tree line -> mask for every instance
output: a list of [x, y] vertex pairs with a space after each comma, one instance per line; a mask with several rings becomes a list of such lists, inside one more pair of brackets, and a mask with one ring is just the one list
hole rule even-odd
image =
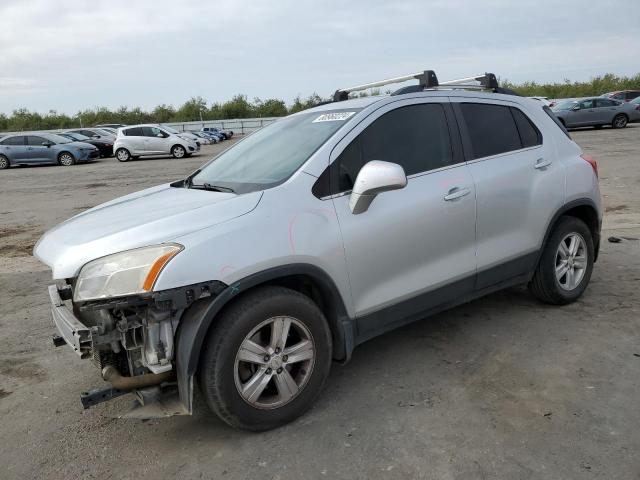
[[[203, 97], [193, 97], [177, 108], [171, 105], [161, 104], [149, 112], [137, 107], [132, 108], [124, 106], [114, 110], [104, 107], [83, 110], [74, 115], [69, 115], [52, 110], [43, 114], [23, 108], [15, 110], [10, 115], [0, 114], [0, 131], [15, 131], [68, 128], [109, 123], [135, 124], [142, 123], [160, 123], [264, 117], [279, 117], [306, 109], [328, 100], [315, 94], [305, 98], [296, 97], [292, 104], [288, 105], [282, 100], [273, 98], [264, 100], [257, 98], [250, 102], [246, 95], [236, 95], [229, 102], [208, 104]], [[525, 96], [543, 96], [551, 98], [567, 98], [597, 95], [610, 91], [640, 88], [640, 73], [633, 76], [618, 76], [609, 73], [583, 82], [573, 82], [569, 80], [553, 83], [539, 83], [532, 81], [516, 84], [506, 80], [500, 82], [502, 86], [510, 88]], [[368, 92], [360, 92], [358, 96], [381, 93], [378, 91]]]

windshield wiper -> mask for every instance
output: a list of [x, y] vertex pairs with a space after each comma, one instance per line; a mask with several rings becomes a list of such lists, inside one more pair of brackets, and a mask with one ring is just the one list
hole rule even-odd
[[235, 193], [235, 192], [232, 188], [221, 186], [211, 184], [211, 183], [206, 182], [203, 184], [191, 184], [190, 188], [196, 189], [200, 189], [210, 191], [226, 192]]

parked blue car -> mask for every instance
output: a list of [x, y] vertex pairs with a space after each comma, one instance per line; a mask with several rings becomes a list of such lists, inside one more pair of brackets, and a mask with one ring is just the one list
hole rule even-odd
[[199, 133], [205, 135], [210, 138], [214, 139], [216, 143], [217, 143], [224, 140], [225, 138], [221, 135], [213, 132], [207, 131], [201, 131], [197, 133]]
[[64, 166], [74, 165], [78, 162], [89, 161], [100, 156], [99, 150], [94, 146], [88, 143], [72, 141], [68, 138], [59, 135], [43, 133], [29, 134], [8, 135], [0, 139], [0, 169], [4, 169], [18, 165], [47, 164], [58, 164]]

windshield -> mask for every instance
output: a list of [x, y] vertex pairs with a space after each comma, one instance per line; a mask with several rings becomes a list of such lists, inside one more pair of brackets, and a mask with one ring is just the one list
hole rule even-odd
[[72, 140], [63, 136], [55, 134], [40, 134], [39, 136], [43, 137], [48, 140], [56, 144], [72, 143]]
[[579, 103], [575, 101], [564, 101], [559, 103], [553, 107], [553, 110], [569, 110]]
[[329, 111], [304, 113], [281, 119], [257, 131], [207, 164], [191, 181], [194, 186], [208, 184], [232, 189], [237, 193], [241, 193], [268, 188], [277, 185], [289, 177], [327, 140], [341, 127], [352, 118], [359, 109]]

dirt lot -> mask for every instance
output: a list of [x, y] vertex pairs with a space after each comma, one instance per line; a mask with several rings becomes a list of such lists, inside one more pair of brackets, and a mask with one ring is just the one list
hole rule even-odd
[[[0, 479], [137, 478], [231, 478], [235, 479], [370, 478], [504, 479], [557, 478], [640, 479], [640, 294], [640, 156], [640, 125], [617, 131], [608, 129], [573, 132], [574, 139], [598, 160], [606, 213], [604, 240], [590, 286], [581, 302], [561, 308], [543, 306], [519, 289], [498, 293], [373, 340], [357, 349], [350, 364], [334, 367], [325, 392], [310, 412], [292, 424], [270, 433], [252, 434], [231, 430], [200, 406], [194, 416], [149, 421], [112, 419], [131, 401], [125, 397], [83, 412], [78, 393], [102, 384], [96, 369], [65, 348], [54, 349], [49, 338], [53, 332], [46, 289], [51, 273], [29, 255], [41, 232], [74, 214], [111, 198], [185, 176], [222, 147], [210, 146], [200, 156], [184, 160], [152, 159], [122, 164], [112, 159], [67, 168], [49, 167], [15, 168], [0, 174]], [[619, 244], [606, 241], [612, 234], [623, 238]]]

